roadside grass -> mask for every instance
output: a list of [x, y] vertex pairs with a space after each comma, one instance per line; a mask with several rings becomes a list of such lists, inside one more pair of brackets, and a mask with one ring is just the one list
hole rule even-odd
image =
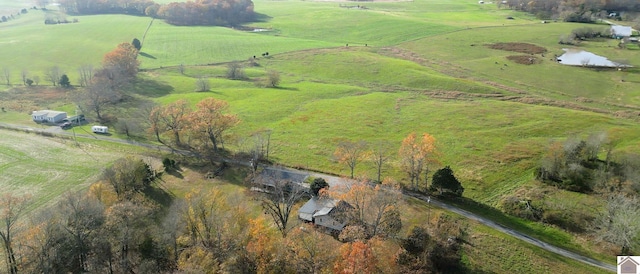
[[[447, 202], [473, 213], [492, 220], [501, 225], [515, 230], [543, 241], [571, 251], [581, 255], [593, 258], [613, 264], [615, 262], [614, 257], [609, 254], [604, 254], [600, 252], [603, 248], [594, 242], [585, 242], [579, 241], [574, 237], [576, 236], [554, 226], [537, 222], [526, 220], [508, 215], [493, 207], [487, 206], [469, 199], [463, 198], [459, 199], [445, 199]], [[566, 210], [572, 210], [567, 208]]]
[[[462, 226], [466, 231], [466, 243], [462, 244], [463, 254], [463, 262], [471, 273], [503, 273], [510, 272], [533, 273], [610, 273], [599, 268], [583, 264], [560, 256], [519, 240], [513, 237], [474, 222], [463, 219], [457, 215], [443, 211], [415, 198], [408, 198], [402, 214], [403, 226], [401, 235], [405, 235], [414, 226], [434, 227], [435, 218], [442, 214], [452, 216], [454, 221], [462, 221]], [[561, 239], [571, 238], [552, 229], [548, 234], [557, 233]], [[612, 259], [604, 256], [603, 260], [612, 263]], [[493, 215], [488, 217], [494, 219]]]

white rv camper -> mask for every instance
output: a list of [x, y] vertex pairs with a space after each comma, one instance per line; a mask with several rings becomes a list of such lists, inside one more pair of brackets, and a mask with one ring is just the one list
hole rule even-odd
[[106, 126], [92, 126], [92, 132], [95, 133], [100, 133], [104, 134], [108, 133], [108, 127]]

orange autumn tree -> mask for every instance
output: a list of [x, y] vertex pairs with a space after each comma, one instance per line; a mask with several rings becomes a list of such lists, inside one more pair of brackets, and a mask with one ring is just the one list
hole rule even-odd
[[414, 132], [412, 132], [403, 140], [399, 152], [399, 156], [402, 169], [406, 172], [410, 180], [410, 185], [412, 189], [417, 190], [422, 177], [424, 174], [425, 189], [427, 188], [429, 167], [434, 164], [438, 163], [437, 157], [438, 153], [435, 146], [436, 141], [434, 137], [427, 133], [423, 133], [420, 137]]
[[357, 241], [343, 244], [340, 248], [340, 256], [334, 264], [334, 273], [345, 274], [360, 273], [364, 274], [371, 273], [377, 273], [376, 268], [376, 259], [369, 244], [361, 241]]
[[249, 220], [249, 240], [246, 249], [253, 262], [255, 263], [258, 273], [272, 273], [273, 262], [275, 257], [280, 253], [277, 249], [277, 242], [275, 238], [274, 231], [270, 229], [265, 219], [260, 216]]
[[224, 147], [224, 137], [226, 132], [240, 122], [237, 116], [233, 114], [227, 114], [228, 104], [226, 101], [220, 100], [213, 98], [207, 98], [196, 104], [196, 110], [188, 115], [187, 119], [189, 123], [189, 127], [190, 133], [201, 143], [199, 143], [201, 150], [216, 153], [222, 145]]
[[138, 51], [132, 44], [128, 43], [121, 43], [113, 50], [104, 55], [102, 63], [104, 69], [110, 72], [111, 75], [116, 75], [123, 76], [126, 78], [134, 78], [137, 74], [140, 62], [137, 59]]
[[314, 228], [312, 224], [304, 224], [294, 228], [284, 240], [286, 260], [289, 265], [300, 273], [327, 273], [331, 268], [331, 264], [338, 256], [338, 250], [340, 243], [334, 240], [331, 236], [321, 232]]
[[[327, 191], [323, 191], [323, 195], [327, 195], [334, 199], [342, 201], [349, 205], [349, 209], [345, 210], [341, 214], [341, 218], [346, 220], [349, 226], [360, 226], [364, 229], [366, 238], [376, 237], [376, 236], [384, 238], [396, 235], [402, 227], [402, 222], [400, 218], [399, 208], [403, 201], [399, 186], [393, 182], [386, 180], [381, 184], [374, 185], [361, 181], [354, 182], [342, 187], [335, 187], [331, 188]], [[344, 235], [347, 239], [351, 237]]]

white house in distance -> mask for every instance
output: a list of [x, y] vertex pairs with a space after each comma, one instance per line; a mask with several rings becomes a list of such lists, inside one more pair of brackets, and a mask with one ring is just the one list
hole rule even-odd
[[65, 112], [49, 110], [41, 110], [37, 111], [33, 111], [31, 115], [34, 122], [41, 122], [58, 123], [62, 122], [63, 119], [67, 118], [67, 113]]
[[345, 221], [340, 221], [339, 212], [351, 206], [347, 204], [347, 203], [331, 199], [313, 197], [298, 210], [299, 218], [305, 221], [310, 222], [316, 225], [336, 231], [341, 231], [346, 225]]
[[626, 37], [630, 37], [632, 34], [632, 27], [628, 26], [614, 25], [612, 25], [610, 30], [611, 32], [612, 37], [617, 39], [621, 39]]

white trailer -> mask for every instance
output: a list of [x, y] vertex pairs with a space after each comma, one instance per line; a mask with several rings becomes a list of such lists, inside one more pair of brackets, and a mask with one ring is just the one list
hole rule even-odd
[[108, 127], [106, 126], [92, 126], [92, 132], [95, 133], [107, 134], [108, 132]]

